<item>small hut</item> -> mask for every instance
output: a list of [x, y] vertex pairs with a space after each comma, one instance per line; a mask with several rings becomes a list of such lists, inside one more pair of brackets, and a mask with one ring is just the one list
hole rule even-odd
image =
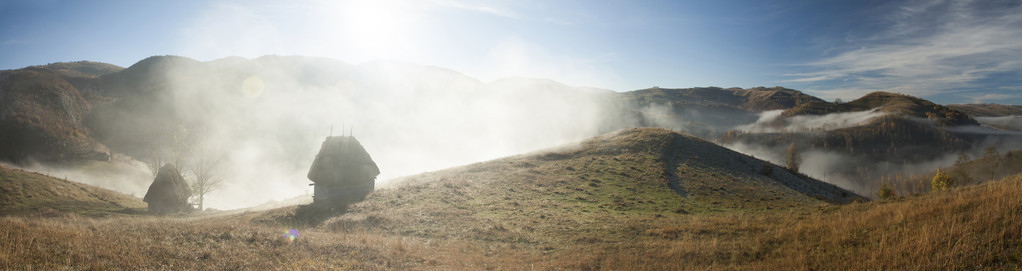
[[173, 164], [169, 163], [159, 169], [156, 177], [145, 195], [143, 200], [148, 203], [148, 209], [150, 213], [159, 214], [166, 214], [189, 210], [192, 208], [187, 201], [192, 194], [191, 190], [179, 171]]
[[314, 204], [332, 207], [344, 207], [349, 204], [361, 201], [374, 189], [375, 180], [380, 172], [376, 164], [361, 144], [352, 136], [331, 136], [326, 138], [312, 165], [307, 177], [313, 182], [314, 190]]

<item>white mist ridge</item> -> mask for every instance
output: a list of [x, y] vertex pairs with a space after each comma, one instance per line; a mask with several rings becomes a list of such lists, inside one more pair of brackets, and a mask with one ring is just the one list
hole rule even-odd
[[989, 117], [974, 117], [977, 121], [984, 125], [1001, 127], [1016, 131], [1022, 131], [1022, 115], [1013, 115], [1011, 116]]
[[867, 124], [874, 119], [889, 114], [880, 110], [880, 107], [869, 110], [852, 112], [832, 113], [824, 115], [802, 115], [790, 117], [783, 120], [781, 128], [771, 124], [780, 117], [784, 110], [773, 110], [761, 112], [759, 120], [751, 124], [736, 127], [737, 130], [754, 133], [802, 132], [815, 131], [823, 130], [824, 131], [853, 127]]

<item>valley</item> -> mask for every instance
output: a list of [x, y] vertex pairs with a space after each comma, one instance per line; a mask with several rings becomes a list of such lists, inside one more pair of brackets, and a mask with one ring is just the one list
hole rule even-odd
[[[661, 270], [694, 269], [1011, 269], [1020, 267], [1022, 186], [1022, 137], [1013, 126], [1014, 106], [942, 105], [904, 94], [877, 91], [847, 102], [829, 102], [787, 87], [650, 89], [621, 92], [571, 86], [543, 79], [511, 78], [486, 83], [453, 71], [398, 62], [376, 62], [353, 65], [330, 59], [301, 57], [228, 58], [204, 62], [177, 56], [155, 56], [125, 68], [97, 62], [59, 63], [0, 72], [0, 154], [5, 163], [0, 173], [0, 266], [7, 269], [540, 269], [618, 269]], [[334, 210], [310, 208], [309, 168], [325, 135], [357, 137], [382, 172], [375, 190], [360, 202]], [[187, 205], [213, 207], [162, 216], [149, 213], [142, 199], [162, 164], [178, 163], [193, 192], [197, 175], [214, 179], [204, 195], [187, 197]], [[947, 187], [933, 188], [938, 169], [950, 175]], [[195, 170], [201, 160], [207, 171]]]

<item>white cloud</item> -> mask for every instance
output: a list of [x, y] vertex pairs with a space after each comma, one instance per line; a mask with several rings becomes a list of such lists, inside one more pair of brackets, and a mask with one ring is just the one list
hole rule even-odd
[[807, 83], [817, 83], [828, 85], [827, 89], [858, 90], [859, 95], [876, 90], [892, 90], [918, 96], [926, 96], [968, 89], [980, 88], [991, 83], [991, 78], [998, 75], [1022, 73], [1022, 60], [1017, 56], [1022, 55], [1022, 6], [1006, 7], [983, 6], [980, 2], [966, 1], [923, 1], [909, 4], [890, 16], [891, 27], [876, 35], [857, 42], [866, 46], [807, 64], [816, 71], [789, 75], [796, 77], [788, 82]]
[[514, 19], [520, 19], [520, 16], [513, 10], [501, 7], [481, 5], [479, 4], [467, 4], [461, 1], [453, 0], [435, 0], [434, 3], [439, 6], [478, 12], [490, 14], [496, 16]]
[[996, 102], [1000, 100], [1015, 98], [1019, 97], [1018, 95], [1002, 94], [991, 93], [973, 97], [972, 98], [974, 103], [978, 104], [982, 103], [991, 102]]

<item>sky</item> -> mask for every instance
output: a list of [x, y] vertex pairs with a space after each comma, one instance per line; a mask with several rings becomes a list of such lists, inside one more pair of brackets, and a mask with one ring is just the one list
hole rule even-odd
[[1022, 104], [1022, 1], [717, 1], [517, 0], [513, 1], [421, 0], [325, 1], [176, 1], [0, 0], [0, 69], [14, 69], [49, 63], [85, 60], [109, 63], [125, 67], [152, 55], [179, 55], [205, 61], [231, 56], [296, 55], [328, 57], [355, 64], [378, 60], [401, 61], [447, 68], [488, 82], [507, 77], [547, 78], [571, 85], [627, 91], [657, 86], [665, 88], [785, 86], [827, 99], [850, 100], [874, 91], [897, 92], [926, 98], [939, 103], [987, 103]]

